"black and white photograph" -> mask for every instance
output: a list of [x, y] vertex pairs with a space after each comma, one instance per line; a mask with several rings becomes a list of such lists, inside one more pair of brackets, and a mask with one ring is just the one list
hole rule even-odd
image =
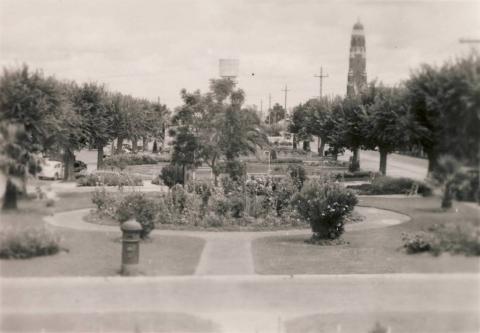
[[479, 333], [480, 323], [480, 0], [0, 0], [0, 333]]

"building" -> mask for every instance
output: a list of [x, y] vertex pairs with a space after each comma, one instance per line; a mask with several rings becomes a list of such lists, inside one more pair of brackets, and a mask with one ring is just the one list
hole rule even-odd
[[349, 59], [349, 66], [347, 86], [347, 96], [352, 96], [367, 88], [366, 59], [365, 35], [363, 25], [358, 21], [353, 27], [351, 39]]

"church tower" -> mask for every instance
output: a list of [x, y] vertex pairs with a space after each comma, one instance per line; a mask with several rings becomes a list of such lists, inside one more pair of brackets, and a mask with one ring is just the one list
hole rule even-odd
[[348, 78], [347, 87], [347, 96], [352, 96], [367, 88], [366, 59], [366, 53], [364, 29], [363, 25], [358, 21], [353, 27], [350, 49]]

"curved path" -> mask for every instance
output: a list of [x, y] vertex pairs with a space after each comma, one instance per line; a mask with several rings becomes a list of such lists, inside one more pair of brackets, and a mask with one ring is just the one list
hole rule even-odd
[[[152, 235], [187, 236], [197, 237], [207, 240], [195, 273], [197, 275], [250, 275], [255, 273], [251, 248], [252, 240], [269, 236], [308, 235], [312, 232], [308, 229], [255, 232], [222, 232], [200, 231], [166, 230], [153, 230]], [[371, 229], [391, 226], [411, 220], [409, 216], [391, 211], [369, 207], [362, 207], [356, 206], [355, 211], [366, 218], [363, 222], [348, 224], [344, 227], [347, 231]], [[54, 226], [86, 231], [110, 232], [114, 230], [120, 231], [119, 227], [106, 225], [102, 225], [85, 222], [83, 218], [91, 209], [83, 209], [54, 214], [45, 218], [46, 222]]]

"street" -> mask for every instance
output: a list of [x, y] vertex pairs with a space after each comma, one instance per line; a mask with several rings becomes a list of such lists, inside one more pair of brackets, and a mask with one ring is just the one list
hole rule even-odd
[[[425, 159], [396, 154], [389, 154], [387, 160], [387, 176], [398, 177], [406, 177], [421, 181], [424, 180], [427, 175], [428, 161]], [[378, 151], [360, 151], [360, 168], [369, 171], [378, 172], [379, 168], [379, 163], [380, 157]], [[339, 156], [339, 160], [348, 161], [351, 155], [351, 151], [347, 151], [343, 156]]]

